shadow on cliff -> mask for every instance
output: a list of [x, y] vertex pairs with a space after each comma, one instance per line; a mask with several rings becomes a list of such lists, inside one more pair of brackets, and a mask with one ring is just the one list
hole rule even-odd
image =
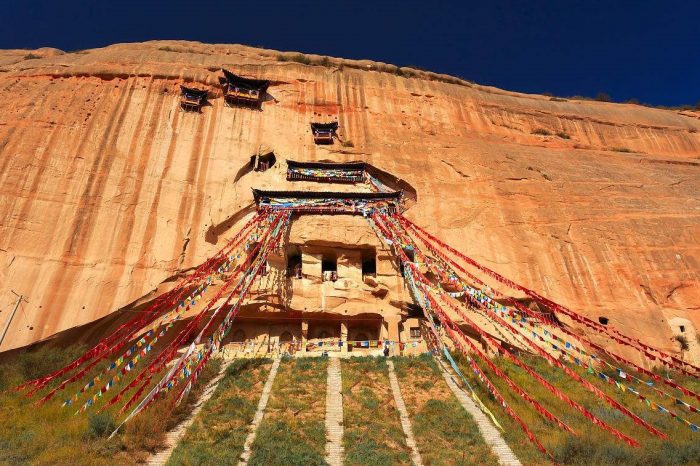
[[411, 204], [407, 204], [407, 208], [413, 205], [417, 202], [417, 191], [410, 183], [388, 172], [370, 164], [366, 164], [366, 169], [369, 174], [384, 184], [398, 191], [403, 191], [405, 201]]
[[256, 210], [256, 206], [254, 202], [251, 202], [250, 204], [234, 213], [223, 221], [215, 225], [210, 226], [205, 233], [205, 241], [216, 246], [219, 236], [227, 231], [238, 222], [247, 215], [254, 212]]
[[[14, 359], [19, 354], [36, 351], [43, 349], [65, 349], [78, 344], [84, 344], [91, 347], [129, 321], [134, 318], [137, 314], [145, 312], [152, 303], [160, 296], [168, 291], [189, 271], [194, 270], [192, 268], [179, 271], [163, 280], [155, 289], [138, 299], [99, 319], [62, 331], [29, 345], [0, 353], [0, 363]], [[173, 328], [166, 339], [178, 334]]]
[[265, 171], [273, 167], [277, 163], [277, 158], [274, 151], [267, 151], [262, 153], [251, 155], [249, 162], [240, 168], [237, 172], [233, 182], [236, 183], [246, 175], [254, 171]]

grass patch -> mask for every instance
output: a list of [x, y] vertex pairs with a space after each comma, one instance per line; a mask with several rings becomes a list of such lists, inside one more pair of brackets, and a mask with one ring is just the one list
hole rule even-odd
[[[669, 441], [663, 441], [655, 437], [574, 381], [559, 369], [549, 366], [544, 359], [532, 356], [523, 356], [523, 360], [542, 376], [562, 391], [591, 411], [595, 416], [640, 442], [641, 448], [629, 447], [600, 428], [594, 426], [583, 417], [536, 382], [521, 369], [500, 357], [493, 360], [512, 380], [522, 387], [545, 407], [578, 432], [578, 437], [571, 436], [538, 415], [528, 403], [512, 392], [503, 381], [488, 370], [484, 371], [509, 404], [520, 416], [546, 448], [553, 454], [559, 463], [577, 465], [641, 464], [648, 465], [687, 465], [700, 463], [700, 446], [697, 433], [692, 432], [690, 428], [667, 415], [650, 409], [629, 392], [623, 393], [611, 385], [587, 373], [578, 366], [569, 366], [575, 371], [646, 421], [669, 435]], [[527, 439], [515, 422], [505, 413], [467, 368], [466, 360], [460, 359], [459, 363], [484, 402], [498, 419], [505, 430], [503, 435], [520, 460], [525, 464], [541, 464], [547, 461]], [[691, 420], [694, 414], [676, 408], [666, 399], [662, 401], [655, 398], [651, 389], [635, 385], [635, 389]], [[700, 383], [673, 376], [675, 380], [696, 391]]]
[[250, 465], [318, 465], [325, 464], [325, 394], [327, 367], [327, 360], [320, 358], [300, 358], [298, 359], [286, 359], [281, 362], [272, 390], [265, 414], [253, 444]]
[[685, 351], [689, 350], [689, 343], [687, 337], [684, 335], [678, 334], [673, 337], [679, 345], [681, 350], [681, 351]]
[[351, 359], [342, 361], [343, 402], [345, 430], [344, 434], [345, 460], [346, 465], [389, 465], [410, 463], [410, 452], [405, 443], [405, 438], [389, 384], [387, 364], [384, 359], [368, 357]]
[[291, 55], [279, 54], [276, 59], [281, 62], [293, 62], [300, 63], [305, 65], [309, 65], [312, 63], [311, 59], [304, 54], [300, 53], [295, 54]]
[[478, 464], [486, 465], [499, 463], [484, 441], [475, 422], [458, 402], [444, 381], [432, 356], [422, 355], [416, 358], [393, 358], [403, 397], [410, 417], [415, 438], [422, 458], [426, 464], [437, 465], [466, 465], [475, 463], [475, 458], [478, 458]]
[[325, 56], [317, 58], [313, 58], [301, 53], [291, 54], [293, 55], [283, 54], [277, 54], [277, 60], [281, 62], [294, 62], [299, 63], [305, 65], [314, 65], [328, 67], [335, 66], [335, 64], [329, 57]]
[[287, 465], [303, 465], [316, 466], [325, 465], [324, 455], [325, 427], [323, 421], [318, 421], [314, 427], [308, 426], [304, 433], [306, 438], [310, 432], [322, 440], [320, 447], [310, 449], [308, 443], [299, 438], [298, 424], [280, 420], [271, 420], [262, 424], [257, 432], [256, 439], [253, 449], [253, 456], [248, 464], [261, 466], [276, 465], [282, 466]]
[[413, 65], [402, 67], [392, 64], [376, 63], [369, 65], [357, 63], [325, 57], [314, 58], [302, 53], [279, 53], [275, 56], [278, 62], [294, 62], [306, 65], [313, 65], [329, 67], [336, 67], [340, 70], [345, 68], [365, 71], [369, 70], [391, 74], [406, 78], [417, 77], [424, 79], [469, 87], [473, 86], [474, 82], [458, 76], [451, 76], [439, 74], [429, 71], [421, 67], [417, 67]]
[[168, 465], [237, 464], [248, 432], [248, 426], [252, 421], [263, 386], [271, 364], [267, 359], [243, 359], [232, 362], [212, 397], [206, 404], [169, 459]]
[[635, 152], [625, 147], [614, 147], [610, 149], [613, 150], [611, 151], [626, 153], [630, 153]]
[[34, 54], [32, 53], [28, 53], [30, 54], [27, 54], [23, 57], [25, 60], [29, 60], [43, 58], [39, 55]]
[[542, 128], [535, 128], [535, 129], [531, 131], [531, 134], [547, 136], [549, 136], [552, 134], [549, 130]]
[[350, 148], [354, 147], [354, 143], [350, 140], [345, 140], [340, 142], [342, 147], [346, 147]]
[[[80, 346], [63, 349], [46, 347], [20, 353], [9, 362], [0, 365], [0, 443], [0, 464], [14, 464], [129, 465], [144, 461], [148, 455], [162, 445], [165, 433], [185, 417], [206, 384], [218, 370], [219, 364], [218, 360], [211, 361], [190, 394], [181, 405], [174, 407], [172, 403], [176, 390], [124, 426], [118, 435], [111, 439], [107, 438], [123, 417], [118, 414], [119, 403], [98, 414], [98, 408], [136, 375], [137, 371], [128, 372], [122, 382], [106, 395], [98, 399], [96, 406], [91, 408], [84, 414], [75, 415], [76, 411], [88, 397], [82, 396], [77, 405], [65, 408], [61, 407], [62, 401], [79, 390], [91, 376], [96, 375], [105, 365], [104, 361], [80, 382], [70, 384], [44, 405], [36, 407], [35, 402], [49, 390], [43, 390], [40, 395], [29, 398], [23, 394], [10, 389], [24, 381], [46, 374], [66, 364], [84, 352], [85, 348]], [[145, 367], [153, 356], [152, 352], [136, 367]], [[127, 400], [136, 389], [126, 392], [123, 400]], [[56, 386], [58, 379], [49, 388]]]
[[557, 137], [558, 137], [562, 139], [570, 139], [570, 135], [569, 134], [563, 131], [559, 131], [556, 133]]
[[204, 52], [189, 48], [179, 48], [167, 46], [162, 46], [164, 47], [159, 47], [158, 50], [176, 53], [182, 53], [199, 54], [210, 55], [210, 53], [206, 52]]

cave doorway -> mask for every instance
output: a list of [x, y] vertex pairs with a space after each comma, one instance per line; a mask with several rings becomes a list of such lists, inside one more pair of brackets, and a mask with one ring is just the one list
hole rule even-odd
[[247, 341], [246, 340], [246, 336], [245, 332], [241, 329], [236, 329], [238, 330], [235, 330], [232, 336], [232, 341], [238, 343]]
[[322, 265], [321, 263], [323, 281], [329, 281], [334, 282], [338, 279], [337, 270], [337, 254], [334, 252], [323, 253], [322, 260]]
[[250, 161], [250, 166], [254, 171], [259, 172], [263, 172], [273, 167], [277, 160], [274, 152], [268, 152], [268, 153], [256, 155], [251, 156]]
[[301, 251], [299, 247], [294, 245], [288, 249], [287, 254], [287, 271], [288, 277], [298, 279], [302, 279], [302, 255]]
[[362, 251], [361, 262], [362, 260], [362, 277], [376, 277], [376, 252], [373, 248], [372, 250], [368, 250]]

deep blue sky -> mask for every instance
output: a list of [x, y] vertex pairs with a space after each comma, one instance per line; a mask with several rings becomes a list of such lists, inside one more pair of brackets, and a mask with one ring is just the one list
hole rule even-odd
[[694, 104], [700, 100], [700, 1], [589, 0], [585, 1], [390, 1], [376, 0], [367, 3], [340, 1], [215, 1], [200, 0], [159, 2], [136, 1], [22, 0], [0, 0], [3, 22], [0, 32], [0, 48], [33, 48], [48, 46], [69, 50], [92, 48], [114, 43], [162, 39], [185, 39], [216, 43], [239, 43], [350, 58], [367, 58], [400, 65], [414, 65], [511, 90], [536, 93], [549, 92], [562, 96], [595, 94], [603, 90], [619, 102], [633, 97], [648, 103], [666, 105]]

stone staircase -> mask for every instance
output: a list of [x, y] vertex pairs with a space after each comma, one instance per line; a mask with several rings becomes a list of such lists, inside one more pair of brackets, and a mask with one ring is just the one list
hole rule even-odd
[[249, 427], [249, 433], [245, 440], [243, 452], [241, 453], [238, 466], [246, 466], [252, 454], [251, 449], [255, 439], [258, 428], [263, 419], [265, 410], [267, 405], [273, 384], [276, 377], [281, 359], [278, 355], [274, 360], [260, 398], [255, 415]]
[[398, 380], [394, 368], [393, 362], [389, 360], [387, 362], [389, 370], [389, 378], [394, 400], [400, 415], [400, 421], [406, 438], [406, 442], [411, 451], [411, 457], [412, 461], [415, 466], [423, 466], [422, 460], [414, 437], [407, 409], [402, 396]]
[[469, 395], [462, 389], [459, 386], [443, 362], [436, 358], [436, 361], [445, 381], [459, 402], [475, 421], [483, 438], [492, 451], [497, 457], [500, 464], [510, 466], [521, 466], [520, 462], [505, 441], [498, 430], [487, 417], [476, 405]]
[[[339, 358], [330, 358], [328, 366], [325, 425], [326, 425], [326, 455], [325, 459], [329, 466], [343, 466], [344, 460], [343, 433], [343, 405], [341, 363]], [[483, 437], [502, 465], [517, 466], [521, 464], [496, 428], [474, 403], [470, 396], [461, 389], [444, 363], [438, 359], [438, 365], [443, 376], [449, 387], [465, 410], [473, 417]], [[174, 429], [166, 434], [166, 448], [152, 455], [147, 461], [148, 466], [161, 466], [166, 464], [175, 448], [206, 402], [211, 398], [232, 360], [224, 362], [216, 377], [210, 381], [197, 401], [189, 417], [182, 422]], [[278, 371], [281, 359], [278, 355], [274, 360], [265, 384], [239, 460], [238, 466], [246, 466], [252, 455], [252, 448], [259, 425], [262, 421], [276, 375]], [[412, 463], [417, 466], [424, 466], [412, 431], [411, 423], [392, 361], [388, 361], [390, 385], [399, 414], [407, 445], [411, 450]]]
[[326, 414], [325, 418], [326, 430], [326, 462], [331, 466], [342, 466], [344, 455], [343, 440], [343, 402], [342, 389], [341, 366], [339, 358], [330, 358], [328, 366], [328, 370], [326, 400]]
[[227, 361], [222, 363], [221, 367], [217, 375], [208, 383], [199, 399], [196, 402], [192, 411], [189, 416], [172, 430], [166, 433], [165, 448], [149, 457], [146, 463], [150, 466], [158, 466], [165, 465], [176, 447], [178, 443], [192, 424], [204, 405], [211, 397], [217, 388], [219, 383], [224, 376], [228, 367], [232, 361]]

